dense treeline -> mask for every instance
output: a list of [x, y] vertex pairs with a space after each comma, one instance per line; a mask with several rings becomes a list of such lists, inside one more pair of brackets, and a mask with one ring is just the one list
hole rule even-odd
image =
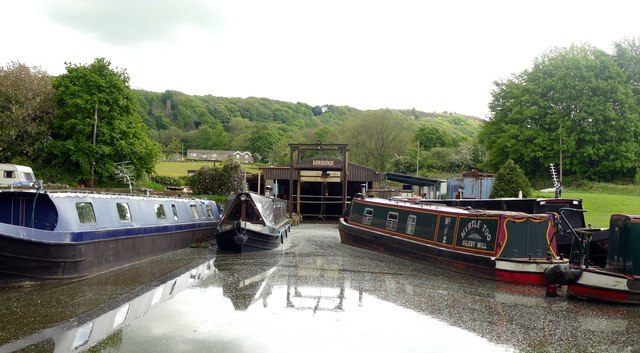
[[129, 163], [133, 177], [140, 181], [153, 173], [158, 160], [184, 153], [189, 149], [249, 150], [257, 161], [274, 164], [286, 164], [289, 160], [289, 143], [348, 143], [351, 152], [350, 161], [385, 171], [393, 170], [413, 172], [417, 160], [421, 174], [441, 170], [458, 172], [480, 164], [483, 155], [475, 140], [482, 120], [450, 113], [425, 113], [414, 110], [389, 110], [363, 111], [347, 106], [313, 106], [303, 103], [292, 103], [252, 97], [243, 99], [206, 96], [191, 96], [173, 90], [160, 93], [136, 90], [129, 88], [129, 77], [125, 69], [112, 68], [108, 60], [100, 58], [87, 65], [67, 64], [66, 73], [52, 78], [39, 68], [32, 68], [16, 61], [0, 69], [0, 121], [3, 125], [3, 134], [0, 140], [0, 161], [31, 165], [46, 182], [106, 186], [115, 185], [114, 164], [124, 162]]
[[[460, 163], [460, 152], [455, 150], [462, 144], [474, 144], [482, 120], [450, 113], [426, 113], [413, 110], [394, 110], [362, 111], [351, 107], [330, 105], [313, 106], [303, 103], [292, 103], [261, 98], [229, 98], [209, 96], [191, 96], [177, 91], [167, 91], [163, 93], [136, 91], [139, 97], [138, 110], [153, 137], [162, 147], [166, 157], [183, 153], [188, 149], [250, 150], [259, 161], [278, 164], [288, 164], [289, 143], [349, 143], [352, 161], [381, 170], [399, 169], [395, 165], [401, 165], [404, 159], [411, 159], [415, 165], [418, 144], [423, 152], [421, 158], [425, 160], [422, 164], [423, 170], [438, 170], [444, 166], [452, 171], [457, 172], [479, 165], [479, 159]], [[436, 154], [438, 161], [431, 161], [428, 150], [440, 148]], [[404, 157], [405, 153], [410, 153], [411, 157]]]
[[505, 80], [497, 82], [490, 105], [492, 115], [478, 137], [488, 152], [487, 169], [495, 170], [510, 159], [519, 164], [529, 177], [548, 175], [549, 163], [559, 164], [562, 157], [564, 175], [580, 179], [603, 181], [640, 179], [640, 79], [640, 45], [637, 39], [627, 39], [614, 44], [614, 50], [612, 54], [588, 45], [576, 45], [552, 50], [536, 60], [532, 68]]
[[192, 96], [176, 91], [168, 91], [161, 93], [142, 91], [135, 91], [138, 96], [138, 110], [148, 128], [152, 131], [153, 138], [162, 146], [167, 157], [191, 149], [249, 150], [264, 161], [273, 160], [273, 148], [284, 139], [289, 143], [304, 143], [290, 140], [295, 135], [303, 134], [299, 138], [309, 143], [328, 138], [332, 128], [334, 128], [349, 115], [359, 113], [356, 108], [327, 105], [322, 107], [317, 106], [313, 107], [304, 103], [292, 103], [261, 98], [229, 98], [209, 96]]

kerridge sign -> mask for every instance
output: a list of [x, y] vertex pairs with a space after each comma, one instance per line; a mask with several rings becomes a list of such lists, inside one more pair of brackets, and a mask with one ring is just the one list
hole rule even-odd
[[333, 160], [313, 160], [312, 163], [313, 166], [333, 166], [335, 165], [335, 161]]

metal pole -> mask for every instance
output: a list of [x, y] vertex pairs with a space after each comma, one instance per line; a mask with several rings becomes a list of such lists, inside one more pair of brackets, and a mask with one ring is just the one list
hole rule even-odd
[[416, 167], [416, 176], [420, 175], [419, 174], [419, 160], [420, 144], [418, 140], [417, 143], [417, 150]]
[[560, 154], [559, 173], [559, 177], [560, 185], [562, 185], [563, 165], [562, 143], [562, 121], [560, 121]]
[[[94, 117], [93, 141], [94, 153], [95, 153], [96, 142], [97, 132], [98, 116], [97, 112], [98, 108], [98, 103], [96, 103]], [[92, 162], [91, 171], [90, 188], [94, 188], [94, 183], [95, 163], [95, 156], [94, 154]]]

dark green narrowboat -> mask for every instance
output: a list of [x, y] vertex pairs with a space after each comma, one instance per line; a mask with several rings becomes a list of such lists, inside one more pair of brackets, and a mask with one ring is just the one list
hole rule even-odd
[[555, 239], [556, 219], [555, 214], [531, 214], [509, 211], [479, 210], [396, 200], [354, 198], [348, 211], [341, 218], [338, 226], [343, 243], [397, 256], [430, 263], [454, 270], [478, 276], [507, 282], [531, 284], [547, 284], [544, 272], [549, 267], [560, 264], [565, 264], [569, 261], [558, 257]]

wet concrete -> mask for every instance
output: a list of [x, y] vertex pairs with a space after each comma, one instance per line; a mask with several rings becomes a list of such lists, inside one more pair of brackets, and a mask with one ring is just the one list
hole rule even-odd
[[640, 307], [615, 305], [572, 300], [563, 295], [553, 298], [545, 297], [544, 288], [483, 280], [341, 244], [335, 224], [303, 224], [293, 228], [285, 247], [278, 251], [242, 254], [222, 254], [213, 249], [188, 249], [72, 284], [0, 291], [0, 351], [64, 352], [68, 351], [117, 352], [467, 352], [640, 352]]

